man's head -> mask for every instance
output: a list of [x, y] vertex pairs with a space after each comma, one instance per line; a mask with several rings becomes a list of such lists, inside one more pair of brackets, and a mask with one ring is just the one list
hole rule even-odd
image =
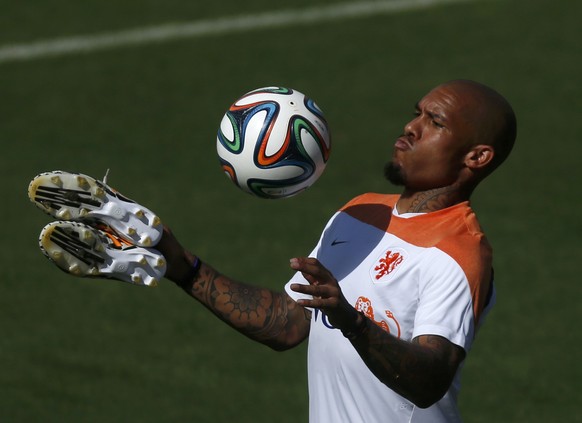
[[454, 80], [438, 86], [431, 91], [417, 103], [415, 117], [405, 126], [403, 134], [395, 143], [392, 161], [386, 166], [386, 176], [393, 183], [403, 185], [410, 191], [422, 191], [454, 185], [458, 185], [470, 191], [505, 160], [513, 147], [516, 135], [516, 121], [514, 113], [508, 102], [494, 90], [477, 82], [465, 80]]

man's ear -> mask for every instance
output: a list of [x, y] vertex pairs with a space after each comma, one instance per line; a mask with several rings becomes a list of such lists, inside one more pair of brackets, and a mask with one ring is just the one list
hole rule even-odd
[[493, 159], [495, 152], [493, 147], [489, 145], [477, 145], [472, 147], [470, 151], [466, 154], [465, 159], [465, 165], [469, 168], [475, 170], [482, 169], [486, 167], [490, 164]]

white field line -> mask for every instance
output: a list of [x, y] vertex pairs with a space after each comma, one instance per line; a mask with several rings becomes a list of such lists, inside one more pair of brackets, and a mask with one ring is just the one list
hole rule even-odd
[[301, 25], [352, 18], [358, 18], [424, 8], [449, 3], [459, 3], [467, 0], [379, 0], [375, 1], [359, 1], [335, 4], [330, 6], [269, 12], [258, 14], [219, 18], [181, 23], [172, 23], [107, 33], [66, 37], [19, 44], [8, 44], [0, 47], [0, 64], [4, 63], [83, 53], [122, 47], [160, 43], [187, 38], [198, 38], [208, 36], [288, 26]]

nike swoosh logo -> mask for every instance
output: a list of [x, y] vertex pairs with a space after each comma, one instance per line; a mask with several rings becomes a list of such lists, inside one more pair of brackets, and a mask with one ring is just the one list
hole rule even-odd
[[335, 245], [347, 243], [348, 241], [343, 240], [339, 240], [335, 239], [337, 240], [332, 241], [331, 246], [335, 246]]

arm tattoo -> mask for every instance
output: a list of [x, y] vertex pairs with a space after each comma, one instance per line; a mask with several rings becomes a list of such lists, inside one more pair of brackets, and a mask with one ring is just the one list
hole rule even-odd
[[219, 318], [250, 338], [274, 347], [290, 347], [301, 341], [307, 336], [310, 318], [309, 314], [303, 307], [299, 306], [284, 293], [278, 293], [267, 289], [236, 282], [222, 275], [209, 266], [203, 265], [193, 283], [187, 290], [190, 294], [213, 312]]
[[354, 346], [370, 370], [385, 384], [399, 394], [419, 405], [429, 405], [442, 397], [448, 388], [459, 364], [465, 356], [463, 350], [440, 336], [427, 335], [416, 338], [410, 342], [405, 341], [395, 338], [372, 323], [370, 329], [364, 336], [353, 341]]

